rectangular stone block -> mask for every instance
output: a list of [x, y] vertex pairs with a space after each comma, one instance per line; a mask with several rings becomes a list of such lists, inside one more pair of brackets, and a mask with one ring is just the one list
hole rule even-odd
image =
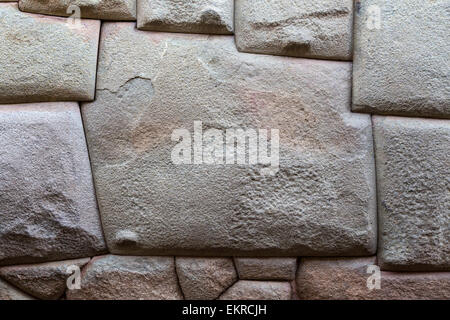
[[187, 1], [183, 0], [137, 0], [137, 10], [138, 14], [137, 21], [137, 28], [141, 30], [189, 33], [226, 34], [232, 34], [234, 22], [233, 17], [234, 7], [233, 0], [191, 0]]
[[[82, 104], [82, 109], [106, 238], [111, 252], [119, 254], [218, 256], [366, 255], [376, 253], [376, 202], [371, 124], [369, 115], [350, 113], [351, 63], [247, 54], [236, 51], [233, 36], [212, 36], [138, 31], [132, 23], [105, 23], [102, 28], [96, 101]], [[223, 145], [227, 129], [244, 128], [249, 135], [260, 132], [259, 162], [227, 163], [218, 156], [211, 162], [210, 148], [218, 143]], [[271, 166], [263, 160], [265, 129], [278, 130], [279, 141], [277, 149], [276, 130], [269, 145], [274, 155]], [[191, 163], [194, 152], [191, 144], [195, 126], [197, 143], [206, 149]], [[180, 142], [189, 145], [179, 153]], [[204, 130], [204, 139], [198, 137], [198, 130]], [[253, 158], [255, 145], [253, 140], [250, 152]], [[180, 154], [188, 160], [179, 162]]]
[[51, 101], [87, 101], [94, 100], [98, 41], [100, 25], [100, 21], [92, 20], [79, 20], [74, 25], [69, 19], [30, 14], [19, 11], [16, 3], [1, 3], [0, 11], [0, 62], [0, 103], [13, 103]]
[[366, 258], [301, 258], [296, 280], [299, 299], [310, 300], [424, 300], [450, 300], [450, 272], [421, 273], [399, 272], [380, 272], [375, 263], [375, 257]]
[[295, 278], [295, 274], [297, 267], [297, 258], [276, 258], [272, 257], [262, 258], [251, 258], [243, 257], [234, 259], [237, 271], [240, 279], [251, 280], [292, 280]]
[[45, 14], [59, 16], [71, 16], [79, 13], [75, 10], [79, 9], [80, 17], [85, 18], [108, 20], [115, 20], [132, 21], [136, 20], [136, 0], [44, 0], [19, 0], [19, 6], [20, 10], [26, 12]]
[[353, 111], [380, 114], [428, 117], [450, 118], [450, 63], [449, 57], [450, 47], [448, 23], [450, 16], [448, 0], [425, 1], [403, 0], [394, 1], [386, 0], [365, 0], [356, 2], [355, 21], [355, 33], [353, 79]]
[[393, 117], [373, 116], [376, 154], [379, 212], [379, 242], [378, 259], [383, 270], [409, 271], [417, 271], [450, 270], [450, 195], [449, 191], [450, 167], [449, 155], [450, 151], [450, 122], [446, 120], [432, 119], [418, 119], [402, 117]]
[[329, 0], [325, 1], [309, 0], [274, 0], [270, 1], [264, 0], [235, 0], [235, 26], [236, 44], [239, 51], [257, 53], [303, 57], [342, 60], [351, 60], [352, 54], [353, 0]]
[[77, 103], [38, 103], [34, 104], [0, 105], [0, 265], [22, 264], [87, 257], [102, 253], [106, 250], [98, 213], [88, 154], [79, 107]]

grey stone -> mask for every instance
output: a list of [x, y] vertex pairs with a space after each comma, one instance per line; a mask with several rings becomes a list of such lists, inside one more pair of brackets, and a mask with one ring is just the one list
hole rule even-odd
[[9, 300], [34, 300], [34, 298], [22, 292], [16, 288], [4, 281], [0, 279], [0, 301]]
[[16, 3], [0, 3], [0, 32], [1, 36], [0, 49], [0, 103], [11, 103], [53, 101], [88, 101], [94, 99], [98, 41], [100, 26], [100, 21], [79, 19], [77, 24], [71, 24], [69, 19], [31, 14], [19, 11]]
[[[450, 61], [449, 57], [450, 47], [448, 22], [450, 18], [449, 0], [422, 1], [404, 0], [393, 1], [377, 0], [357, 1], [355, 17], [355, 40], [353, 84], [353, 110], [359, 112], [368, 112], [378, 114], [405, 115], [427, 117], [450, 117]], [[380, 22], [377, 26], [377, 16]]]
[[[350, 113], [351, 63], [237, 53], [232, 36], [192, 35], [139, 31], [130, 23], [105, 23], [102, 27], [102, 36], [96, 102], [82, 104], [82, 109], [106, 238], [111, 252], [117, 254], [154, 255], [231, 256], [364, 255], [374, 254], [376, 247], [376, 203], [371, 124], [369, 115]], [[280, 129], [280, 166], [273, 165], [273, 176], [262, 170], [264, 165], [223, 164], [204, 165], [174, 164], [170, 156], [178, 142], [170, 140], [174, 129], [185, 128], [192, 132], [193, 123], [198, 120], [203, 121], [204, 129], [251, 128]]]
[[297, 258], [276, 258], [270, 257], [268, 258], [235, 258], [235, 263], [240, 279], [255, 280], [294, 280], [297, 266]]
[[450, 179], [450, 124], [447, 120], [431, 119], [418, 119], [402, 117], [392, 117], [374, 116], [374, 132], [376, 148], [376, 153], [379, 211], [379, 242], [378, 259], [383, 270], [406, 271], [417, 271], [450, 270], [450, 195], [448, 191]]
[[78, 103], [46, 103], [7, 105], [0, 106], [0, 202], [0, 265], [31, 263], [78, 258], [99, 254], [106, 250], [98, 213], [87, 148]]
[[309, 0], [278, 0], [274, 1], [258, 0], [235, 0], [235, 24], [236, 44], [239, 51], [257, 53], [341, 60], [351, 60], [352, 51], [353, 0], [329, 0], [325, 1]]
[[176, 257], [176, 265], [179, 281], [185, 298], [189, 300], [210, 300], [215, 299], [233, 284], [237, 281], [237, 276], [233, 261], [231, 258], [202, 258]]
[[138, 15], [137, 22], [137, 28], [141, 30], [192, 33], [233, 34], [233, 0], [191, 0], [187, 1], [183, 0], [137, 0]]
[[219, 300], [290, 300], [292, 293], [291, 287], [289, 282], [271, 281], [255, 281], [241, 280], [237, 282], [222, 295], [220, 296]]
[[177, 300], [183, 298], [177, 280], [175, 269], [174, 257], [146, 257], [124, 256], [107, 255], [93, 258], [83, 272], [81, 280], [81, 289], [68, 289], [67, 294], [67, 300], [129, 300], [133, 299], [146, 300]]
[[26, 12], [45, 14], [59, 16], [69, 16], [76, 14], [75, 7], [73, 11], [71, 6], [77, 6], [80, 10], [80, 17], [85, 18], [108, 20], [117, 20], [132, 21], [136, 20], [136, 0], [19, 0], [19, 6], [20, 10]]
[[80, 269], [89, 262], [90, 258], [85, 258], [83, 259], [62, 261], [28, 265], [10, 266], [0, 268], [0, 277], [31, 295], [40, 299], [52, 300], [59, 299], [64, 293], [67, 284], [66, 282], [68, 277], [73, 274], [73, 270], [69, 269], [73, 266], [80, 268]]

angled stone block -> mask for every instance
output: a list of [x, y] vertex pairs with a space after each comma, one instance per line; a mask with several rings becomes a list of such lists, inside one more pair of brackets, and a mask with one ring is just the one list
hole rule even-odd
[[272, 257], [262, 258], [252, 258], [244, 257], [234, 259], [237, 271], [240, 279], [253, 280], [292, 280], [295, 278], [295, 274], [297, 267], [297, 258], [276, 258]]
[[211, 300], [216, 299], [228, 288], [237, 281], [237, 275], [232, 258], [202, 258], [176, 257], [176, 267], [179, 280], [185, 299], [190, 300]]
[[450, 62], [448, 54], [450, 50], [448, 23], [450, 16], [447, 0], [426, 1], [400, 0], [396, 1], [382, 0], [365, 0], [356, 2], [355, 23], [355, 33], [353, 79], [353, 111], [380, 114], [450, 118]]
[[[82, 109], [104, 227], [109, 249], [115, 254], [157, 255], [236, 256], [363, 255], [374, 254], [376, 246], [376, 203], [371, 124], [369, 115], [350, 113], [350, 63], [258, 55], [237, 52], [232, 36], [212, 36], [138, 31], [132, 23], [105, 23], [103, 28], [96, 102], [82, 104]], [[205, 150], [205, 164], [176, 164], [172, 159], [181, 139], [173, 139], [174, 130], [185, 129], [190, 136], [196, 121], [202, 121], [204, 132], [213, 127], [224, 134], [228, 128], [279, 129], [279, 167], [274, 161], [271, 167], [260, 164], [210, 164]], [[193, 152], [190, 146], [185, 153], [191, 161]], [[205, 146], [212, 146], [205, 137]]]
[[342, 60], [351, 60], [352, 50], [353, 0], [331, 0], [326, 1], [308, 0], [278, 0], [274, 1], [258, 0], [235, 0], [235, 26], [236, 44], [239, 51], [257, 53], [303, 57]]
[[73, 274], [73, 270], [70, 268], [76, 267], [80, 269], [88, 263], [90, 259], [88, 258], [81, 259], [60, 261], [45, 263], [14, 266], [9, 266], [0, 268], [0, 277], [31, 295], [39, 299], [52, 300], [58, 299], [64, 294], [67, 284], [68, 277]]
[[5, 281], [4, 281], [0, 279], [0, 301], [11, 300], [34, 300], [34, 298], [14, 287]]
[[450, 175], [450, 124], [448, 120], [430, 119], [418, 119], [402, 117], [392, 117], [374, 116], [374, 132], [376, 151], [379, 211], [379, 244], [378, 257], [380, 265], [384, 270], [405, 271], [419, 271], [450, 270], [450, 195], [448, 191]]
[[305, 258], [301, 259], [296, 281], [299, 298], [303, 300], [419, 300], [448, 300], [450, 296], [450, 272], [444, 272], [395, 272], [375, 271], [375, 256], [366, 258]]
[[290, 300], [292, 292], [291, 287], [289, 282], [273, 281], [255, 281], [241, 280], [237, 282], [223, 294], [220, 296], [219, 300]]
[[81, 282], [81, 289], [68, 289], [67, 294], [67, 300], [178, 300], [183, 299], [177, 280], [175, 269], [174, 257], [146, 257], [124, 256], [107, 255], [93, 258], [85, 268], [82, 275]]
[[33, 104], [3, 105], [0, 108], [0, 265], [32, 263], [86, 257], [101, 253], [106, 250], [98, 213], [87, 148], [78, 103], [37, 103]]
[[77, 13], [75, 7], [79, 8], [80, 17], [85, 18], [108, 20], [115, 20], [132, 21], [136, 20], [136, 0], [19, 0], [19, 6], [20, 10], [25, 12], [45, 14], [59, 16], [70, 16]]
[[233, 34], [233, 0], [191, 0], [187, 1], [181, 0], [137, 0], [138, 15], [137, 20], [137, 28], [141, 30], [189, 33]]
[[69, 19], [31, 14], [19, 11], [16, 3], [1, 3], [0, 9], [0, 62], [0, 104], [11, 103], [57, 101], [87, 101], [94, 100], [98, 40], [100, 25], [100, 21], [92, 20], [79, 20], [73, 25]]

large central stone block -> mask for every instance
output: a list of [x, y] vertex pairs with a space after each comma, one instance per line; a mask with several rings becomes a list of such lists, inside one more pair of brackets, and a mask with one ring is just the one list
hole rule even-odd
[[[376, 206], [371, 122], [369, 115], [350, 113], [351, 63], [256, 55], [237, 52], [232, 36], [188, 35], [137, 31], [132, 23], [105, 23], [102, 31], [96, 101], [81, 105], [91, 157], [104, 229], [110, 251], [117, 254], [236, 255], [294, 256], [299, 255], [367, 255], [376, 252]], [[202, 121], [204, 131], [213, 128], [220, 133], [229, 128], [279, 129], [279, 168], [271, 175], [261, 170], [262, 164], [174, 164], [171, 155], [178, 142], [171, 139], [174, 130], [183, 128], [192, 133], [195, 121]], [[211, 145], [206, 139], [203, 143], [205, 148]]]

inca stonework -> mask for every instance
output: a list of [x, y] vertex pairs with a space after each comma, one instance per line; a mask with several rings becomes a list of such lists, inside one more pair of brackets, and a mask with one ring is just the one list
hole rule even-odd
[[450, 110], [448, 2], [444, 0], [427, 1], [349, 0], [318, 1], [312, 0], [132, 0], [96, 1], [38, 0], [0, 1], [0, 300], [59, 300], [161, 300], [450, 299]]

